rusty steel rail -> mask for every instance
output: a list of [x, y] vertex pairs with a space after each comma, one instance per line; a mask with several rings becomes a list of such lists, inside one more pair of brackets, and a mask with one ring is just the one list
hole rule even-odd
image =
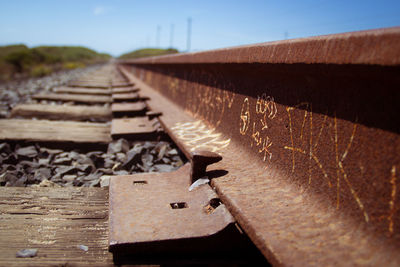
[[148, 103], [151, 110], [162, 114], [158, 119], [190, 160], [192, 151], [203, 150], [218, 152], [223, 160], [210, 166], [207, 173], [219, 197], [243, 229], [268, 260], [275, 265], [400, 265], [400, 201], [399, 197], [400, 165], [400, 123], [399, 119], [400, 85], [400, 28], [385, 29], [290, 40], [203, 52], [174, 55], [120, 62], [120, 69], [130, 82], [141, 88], [142, 96], [150, 97]]

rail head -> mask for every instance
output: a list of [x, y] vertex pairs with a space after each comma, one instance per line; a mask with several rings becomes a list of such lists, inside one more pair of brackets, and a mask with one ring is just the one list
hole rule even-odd
[[312, 37], [270, 42], [250, 45], [219, 49], [201, 52], [185, 53], [131, 60], [119, 61], [123, 64], [204, 64], [253, 63], [286, 64], [361, 64], [389, 66], [400, 65], [400, 27], [393, 27], [374, 30], [370, 30]]
[[121, 68], [126, 76], [148, 94], [150, 107], [162, 113], [160, 119], [172, 137], [189, 156], [191, 149], [203, 149], [220, 153], [224, 159], [212, 167], [211, 174], [218, 174], [211, 180], [220, 198], [254, 242], [272, 263], [286, 265], [374, 264], [399, 264], [400, 226], [399, 200], [400, 136], [399, 108], [400, 94], [400, 28], [378, 30], [308, 38], [195, 53], [168, 56], [123, 62]]

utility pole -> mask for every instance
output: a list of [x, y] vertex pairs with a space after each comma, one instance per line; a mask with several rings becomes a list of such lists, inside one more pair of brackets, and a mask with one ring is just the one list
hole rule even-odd
[[190, 51], [191, 41], [191, 29], [192, 19], [190, 16], [188, 19], [188, 25], [187, 40], [187, 49], [188, 53]]
[[174, 24], [171, 24], [170, 29], [170, 48], [173, 48], [173, 42], [174, 28]]
[[159, 48], [160, 46], [160, 37], [161, 27], [159, 24], [157, 27], [156, 42], [156, 47]]

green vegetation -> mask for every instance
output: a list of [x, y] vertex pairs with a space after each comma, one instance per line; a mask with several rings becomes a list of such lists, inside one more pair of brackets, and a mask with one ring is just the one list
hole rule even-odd
[[48, 75], [52, 72], [52, 69], [50, 67], [43, 65], [36, 65], [38, 66], [34, 66], [30, 72], [30, 75], [33, 77], [40, 77]]
[[69, 70], [78, 68], [82, 68], [85, 67], [85, 64], [80, 62], [66, 62], [68, 63], [64, 63], [63, 66], [64, 69], [69, 69]]
[[8, 62], [9, 60], [13, 60], [8, 58], [10, 55], [15, 54], [24, 53], [22, 52], [27, 51], [30, 49], [26, 46], [21, 44], [19, 45], [13, 45], [0, 47], [0, 81], [5, 80], [11, 77], [15, 71], [17, 67], [13, 65], [14, 64]]
[[146, 49], [141, 49], [121, 55], [119, 58], [122, 59], [133, 59], [145, 57], [157, 56], [171, 54], [178, 53], [178, 50], [176, 49], [171, 48], [167, 49], [145, 48]]
[[110, 57], [110, 55], [99, 53], [87, 48], [83, 47], [59, 46], [61, 47], [51, 46], [42, 46], [31, 48], [21, 44], [21, 45], [0, 46], [0, 80], [8, 80], [18, 76], [27, 77], [31, 76], [38, 77], [50, 74], [52, 71], [64, 69], [72, 69], [86, 66], [87, 65], [107, 61]]

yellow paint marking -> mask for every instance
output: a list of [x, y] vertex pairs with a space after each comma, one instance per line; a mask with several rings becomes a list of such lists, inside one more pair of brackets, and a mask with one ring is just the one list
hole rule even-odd
[[396, 166], [392, 166], [391, 173], [391, 179], [390, 181], [392, 189], [391, 194], [391, 199], [389, 202], [390, 213], [388, 217], [389, 224], [388, 227], [390, 234], [393, 234], [393, 226], [394, 228], [393, 216], [395, 212], [395, 205], [397, 188], [396, 181]]
[[300, 134], [300, 140], [303, 140], [303, 132], [307, 116], [307, 112], [308, 113], [306, 110], [304, 116], [301, 129]]
[[[335, 150], [335, 154], [336, 166], [340, 165], [339, 164], [338, 147], [338, 141], [337, 124], [337, 120], [336, 115], [335, 113], [334, 122], [334, 132]], [[337, 198], [336, 209], [339, 209], [340, 199], [340, 181], [339, 172], [339, 168], [336, 168], [337, 181], [336, 185], [337, 191]]]
[[322, 125], [319, 132], [316, 142], [314, 144], [314, 148], [316, 148], [319, 142], [319, 140], [322, 134], [322, 132], [324, 128], [326, 122], [327, 116], [328, 115], [325, 115], [323, 121]]
[[310, 150], [309, 153], [309, 185], [311, 184], [312, 176], [311, 160], [312, 158], [313, 152], [312, 148], [312, 144], [313, 138], [312, 140], [313, 134], [313, 125], [312, 110], [312, 106], [309, 108], [311, 109], [310, 114], [310, 133], [309, 146]]
[[347, 155], [349, 150], [350, 150], [351, 146], [355, 136], [357, 125], [358, 124], [354, 124], [353, 129], [353, 131], [348, 144], [345, 151], [342, 156], [341, 161], [343, 162]]
[[[341, 158], [339, 162], [338, 161], [338, 165], [343, 163], [343, 162], [346, 158], [351, 147], [354, 139], [357, 127], [357, 123], [353, 125], [353, 130], [348, 144], [347, 145], [345, 152], [343, 153]], [[337, 175], [337, 207], [335, 208], [339, 209], [340, 203], [340, 178], [338, 172]], [[337, 131], [336, 116], [335, 118], [335, 138], [336, 150], [337, 148]], [[337, 173], [340, 169], [340, 165], [338, 169], [337, 167]], [[351, 187], [350, 190], [353, 190]]]
[[[240, 118], [242, 123], [240, 123], [240, 127], [239, 130], [241, 135], [245, 135], [248, 129], [250, 122], [251, 116], [250, 118], [249, 103], [249, 99], [246, 97], [243, 102], [241, 112]], [[246, 104], [246, 108], [245, 106]], [[243, 122], [243, 126], [242, 124]]]
[[346, 172], [345, 172], [343, 167], [342, 162], [339, 162], [339, 166], [341, 171], [343, 175], [343, 177], [347, 184], [353, 196], [353, 197], [356, 201], [359, 207], [362, 211], [364, 215], [365, 220], [368, 224], [369, 220], [369, 217], [366, 211], [365, 210], [364, 206], [357, 194], [353, 188], [349, 180], [348, 179]]
[[257, 151], [260, 153], [262, 153], [264, 150], [264, 154], [263, 161], [266, 161], [267, 157], [267, 153], [268, 154], [268, 158], [270, 161], [272, 157], [272, 153], [268, 150], [272, 145], [272, 141], [269, 139], [268, 135], [267, 138], [264, 138], [262, 146], [262, 148]]
[[[293, 109], [292, 107], [286, 107], [286, 111], [288, 112], [289, 122], [289, 126], [290, 136], [292, 148], [294, 148], [293, 132], [292, 127], [292, 122], [291, 117], [290, 110], [294, 110]], [[295, 169], [295, 154], [293, 149], [292, 151], [292, 173], [294, 173]], [[286, 146], [285, 147], [286, 149]]]
[[[319, 167], [323, 173], [323, 174], [327, 181], [329, 187], [332, 187], [332, 185], [329, 179], [328, 175], [324, 169], [322, 165], [316, 156], [312, 154], [312, 158], [316, 163]], [[284, 148], [290, 150], [294, 152], [295, 151], [302, 153], [306, 155], [307, 155], [306, 151], [303, 150], [299, 148], [297, 148], [285, 146]]]

